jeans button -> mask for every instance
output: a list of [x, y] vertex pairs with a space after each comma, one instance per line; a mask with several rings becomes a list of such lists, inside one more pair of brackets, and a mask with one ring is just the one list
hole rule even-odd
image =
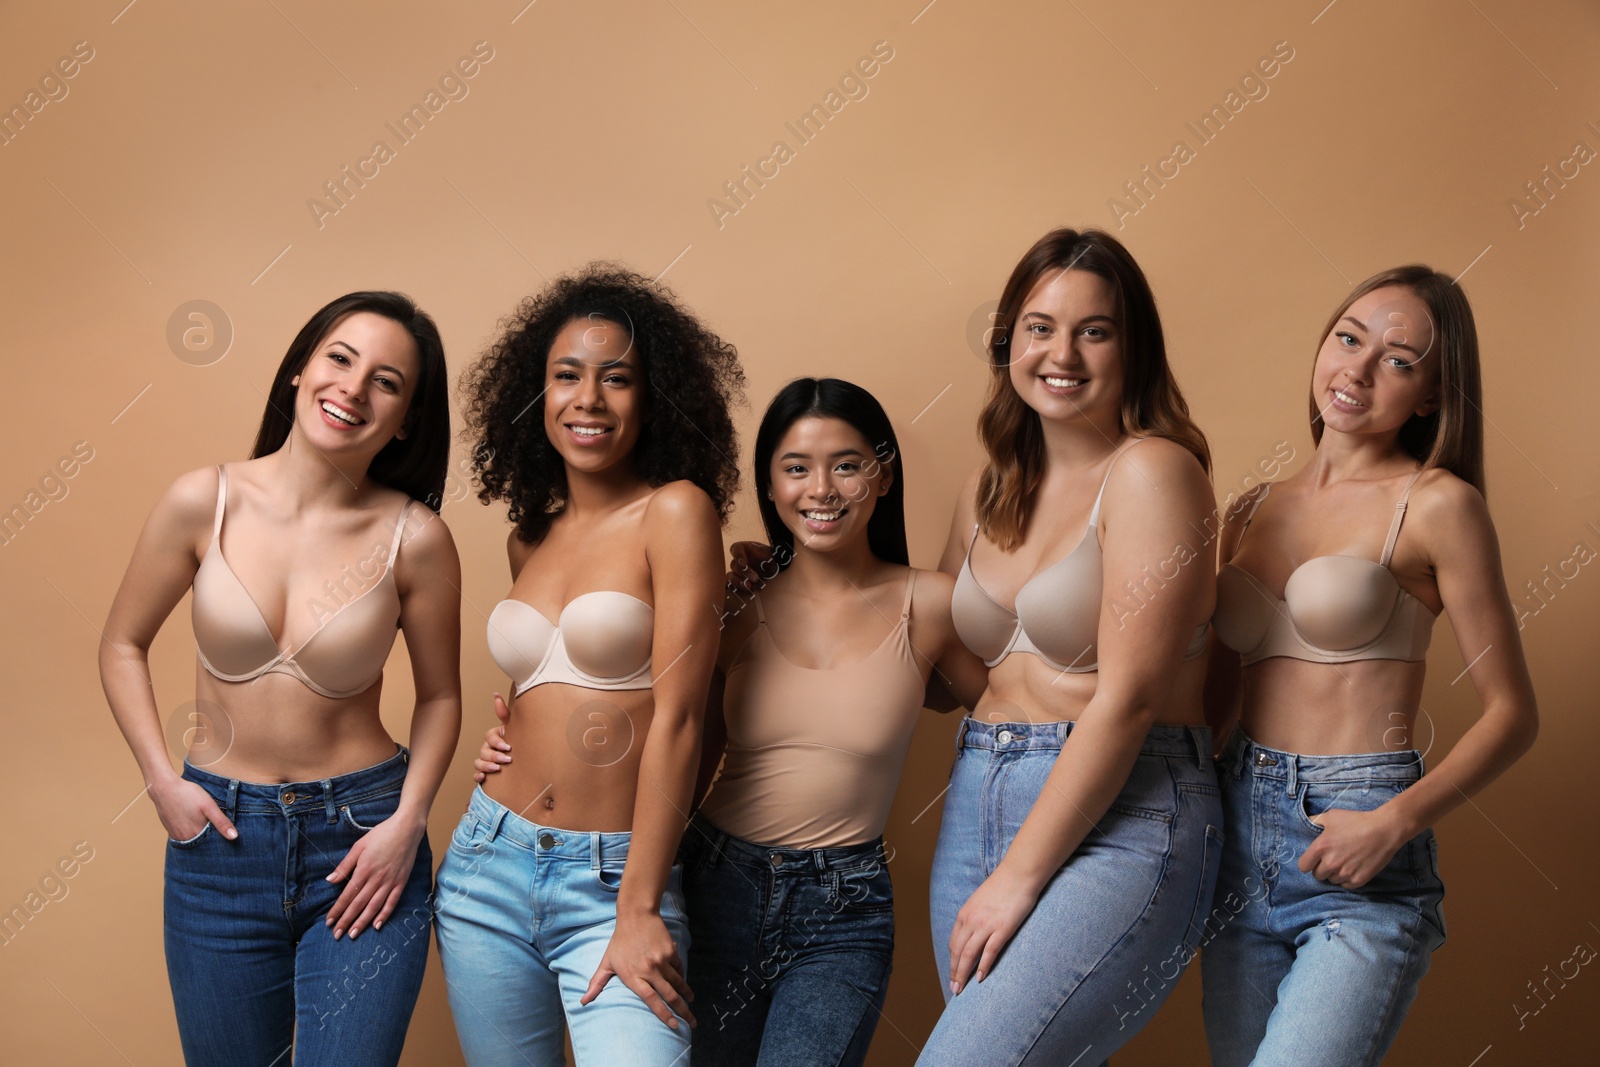
[[298, 798], [296, 794], [292, 791], [285, 791], [280, 798], [281, 802], [286, 805], [292, 805]]
[[783, 864], [783, 858], [780, 854], [773, 853], [770, 858], [771, 865], [775, 868], [780, 868]]
[[1264, 752], [1257, 752], [1254, 762], [1257, 767], [1273, 766], [1277, 765], [1277, 760]]
[[1005, 744], [1009, 743], [1016, 737], [1010, 730], [1002, 730], [997, 734], [997, 739], [1000, 743]]
[[547, 832], [539, 834], [538, 841], [539, 847], [547, 850], [555, 846], [556, 840], [552, 834]]

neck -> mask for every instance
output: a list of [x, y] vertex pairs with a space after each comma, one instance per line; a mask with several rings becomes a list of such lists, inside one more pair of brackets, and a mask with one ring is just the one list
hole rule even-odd
[[564, 512], [570, 516], [580, 516], [589, 512], [607, 512], [637, 499], [642, 491], [648, 488], [634, 472], [630, 461], [616, 464], [602, 471], [591, 472], [575, 470], [569, 463], [565, 468], [567, 486]]
[[833, 593], [850, 594], [869, 582], [873, 574], [882, 564], [872, 553], [866, 534], [863, 530], [860, 536], [830, 552], [820, 552], [808, 548], [796, 538], [794, 559], [784, 572], [784, 582], [793, 583], [793, 587], [811, 593], [822, 595]]
[[341, 507], [353, 505], [367, 489], [371, 455], [331, 455], [318, 450], [294, 426], [281, 449], [262, 459], [272, 465], [276, 479], [286, 490], [289, 506], [297, 510], [318, 505]]
[[1400, 448], [1396, 434], [1347, 434], [1326, 427], [1306, 474], [1314, 485], [1321, 486], [1352, 479], [1368, 479], [1392, 473], [1397, 459], [1413, 466], [1416, 461]]
[[1099, 463], [1112, 453], [1124, 439], [1118, 411], [1104, 413], [1088, 412], [1070, 420], [1058, 421], [1041, 419], [1047, 472], [1058, 471], [1074, 473]]

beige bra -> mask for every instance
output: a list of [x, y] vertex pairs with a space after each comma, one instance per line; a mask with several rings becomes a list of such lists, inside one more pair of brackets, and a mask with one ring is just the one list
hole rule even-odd
[[[1267, 589], [1253, 574], [1231, 563], [1223, 564], [1218, 576], [1218, 605], [1213, 621], [1222, 644], [1239, 653], [1244, 666], [1272, 657], [1288, 657], [1312, 662], [1333, 663], [1384, 659], [1417, 662], [1424, 661], [1436, 615], [1399, 585], [1389, 567], [1406, 510], [1409, 493], [1422, 470], [1410, 477], [1400, 498], [1379, 561], [1347, 555], [1317, 556], [1298, 565], [1287, 580], [1282, 598]], [[1240, 542], [1271, 488], [1269, 483], [1258, 495], [1241, 528]]]
[[[1114, 457], [1094, 503], [1084, 534], [1072, 552], [1051, 566], [1032, 575], [1016, 594], [1014, 611], [999, 604], [978, 583], [971, 567], [971, 551], [979, 530], [976, 524], [953, 592], [952, 609], [956, 631], [965, 645], [992, 669], [1012, 653], [1032, 654], [1057, 670], [1076, 674], [1097, 671], [1097, 644], [1103, 592], [1103, 554], [1096, 534], [1102, 499], [1110, 474], [1121, 454], [1147, 438], [1137, 438]], [[1206, 652], [1208, 623], [1200, 623], [1185, 653], [1185, 660], [1197, 658]]]
[[295, 649], [281, 649], [257, 605], [222, 554], [220, 540], [228, 488], [226, 468], [220, 465], [213, 538], [193, 580], [192, 621], [200, 663], [210, 674], [226, 682], [248, 682], [273, 672], [291, 675], [322, 696], [341, 699], [361, 693], [380, 679], [399, 625], [400, 603], [392, 573], [411, 500], [406, 501], [397, 520], [384, 571], [375, 583], [337, 611]]
[[492, 612], [488, 623], [488, 643], [492, 658], [513, 680], [515, 697], [538, 685], [559, 682], [596, 690], [640, 690], [652, 688], [651, 668], [654, 627], [654, 608], [635, 597], [616, 591], [602, 590], [582, 594], [566, 604], [554, 624], [531, 605], [516, 599], [503, 599]]

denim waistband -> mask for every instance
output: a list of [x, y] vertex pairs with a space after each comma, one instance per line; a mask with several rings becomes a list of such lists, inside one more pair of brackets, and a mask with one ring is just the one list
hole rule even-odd
[[544, 826], [527, 820], [492, 798], [479, 786], [472, 792], [467, 810], [483, 825], [486, 841], [504, 840], [533, 852], [541, 859], [582, 862], [597, 870], [607, 861], [614, 863], [625, 861], [632, 836], [630, 832], [596, 832]]
[[409, 750], [397, 744], [395, 755], [376, 765], [316, 781], [284, 783], [253, 783], [221, 776], [185, 761], [183, 777], [204, 787], [232, 819], [239, 813], [277, 813], [288, 816], [319, 807], [324, 808], [330, 820], [336, 818], [338, 806], [359, 802], [398, 791], [404, 783], [409, 759]]
[[881, 836], [860, 844], [816, 849], [802, 849], [767, 846], [728, 834], [701, 814], [696, 814], [687, 832], [702, 839], [712, 854], [712, 863], [721, 858], [768, 867], [779, 873], [788, 872], [798, 874], [852, 869], [870, 861], [888, 863]]
[[1395, 751], [1331, 755], [1303, 755], [1261, 746], [1236, 728], [1226, 747], [1222, 763], [1231, 777], [1238, 778], [1247, 770], [1254, 776], [1285, 780], [1288, 789], [1294, 789], [1299, 782], [1326, 783], [1346, 783], [1371, 781], [1416, 782], [1424, 771], [1422, 754], [1413, 749]]
[[[987, 723], [975, 721], [970, 715], [963, 719], [956, 738], [956, 747], [1010, 752], [1034, 750], [1059, 751], [1075, 725], [1073, 721]], [[1140, 755], [1184, 758], [1193, 760], [1203, 768], [1211, 765], [1211, 738], [1208, 726], [1152, 725], [1140, 749]]]

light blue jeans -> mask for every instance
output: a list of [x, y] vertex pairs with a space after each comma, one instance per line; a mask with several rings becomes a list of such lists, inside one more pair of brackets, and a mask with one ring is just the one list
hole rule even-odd
[[[583, 1007], [579, 1003], [615, 931], [617, 895], [631, 837], [629, 833], [591, 833], [539, 826], [518, 816], [476, 788], [437, 874], [435, 925], [451, 1008], [465, 1060], [473, 1067], [562, 1067], [564, 1026], [568, 1029], [579, 1067], [666, 1067], [688, 1063], [690, 1028], [684, 1019], [672, 1030], [635, 993], [613, 976], [596, 1000]], [[674, 866], [660, 912], [683, 960], [690, 946], [679, 868]]]
[[1154, 1015], [1193, 956], [1212, 896], [1222, 847], [1222, 807], [1206, 728], [1153, 726], [1123, 790], [1089, 835], [1047, 884], [1036, 905], [983, 982], [971, 981], [957, 997], [949, 996], [949, 937], [960, 908], [997, 865], [1043, 789], [1073, 723], [984, 723], [964, 721], [933, 863], [931, 907], [934, 945], [946, 1006], [917, 1064], [997, 1067], [1016, 1065], [1096, 1065], [1121, 1047]]
[[1229, 831], [1214, 907], [1205, 925], [1202, 973], [1205, 1023], [1214, 1067], [1365, 1067], [1378, 1064], [1397, 1034], [1434, 952], [1445, 939], [1435, 838], [1429, 829], [1408, 842], [1372, 881], [1354, 891], [1320, 881], [1298, 869], [1299, 858], [1322, 831], [1308, 820], [1332, 808], [1369, 812], [1403, 791], [1422, 775], [1422, 757], [1414, 751], [1331, 756], [1305, 756], [1264, 748], [1236, 731], [1220, 761]]

